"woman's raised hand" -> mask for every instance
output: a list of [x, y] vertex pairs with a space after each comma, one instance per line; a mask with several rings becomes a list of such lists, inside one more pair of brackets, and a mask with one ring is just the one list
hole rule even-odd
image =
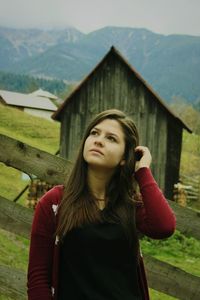
[[139, 169], [143, 167], [148, 167], [149, 169], [152, 159], [152, 157], [150, 152], [148, 148], [144, 146], [138, 146], [135, 148], [135, 152], [139, 152], [139, 153], [141, 156], [140, 160], [136, 161], [135, 166], [135, 172], [139, 170]]

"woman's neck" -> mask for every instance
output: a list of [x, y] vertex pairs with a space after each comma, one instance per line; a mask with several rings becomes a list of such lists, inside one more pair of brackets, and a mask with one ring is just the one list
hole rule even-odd
[[105, 199], [106, 193], [106, 187], [112, 175], [111, 173], [110, 175], [108, 171], [105, 175], [105, 172], [101, 172], [93, 169], [94, 168], [88, 168], [87, 178], [88, 182], [88, 186], [90, 191], [94, 197], [100, 200], [101, 199]]

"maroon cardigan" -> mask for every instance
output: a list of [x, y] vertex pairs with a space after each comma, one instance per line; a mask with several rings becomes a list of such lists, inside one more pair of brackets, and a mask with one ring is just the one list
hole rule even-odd
[[[58, 237], [54, 238], [57, 221], [57, 210], [63, 194], [63, 186], [56, 186], [46, 193], [40, 200], [36, 208], [32, 226], [29, 258], [28, 275], [28, 300], [48, 300], [57, 299], [57, 294], [59, 267], [59, 241]], [[136, 208], [136, 224], [139, 231], [147, 236], [156, 239], [160, 239], [168, 237], [172, 235], [175, 229], [175, 224], [176, 222], [174, 214], [164, 196], [153, 177], [149, 168], [141, 168], [136, 172], [135, 176], [140, 188], [143, 204], [143, 205]], [[140, 256], [138, 270], [140, 284], [144, 300], [148, 300], [149, 298], [148, 289], [143, 262], [141, 254]]]

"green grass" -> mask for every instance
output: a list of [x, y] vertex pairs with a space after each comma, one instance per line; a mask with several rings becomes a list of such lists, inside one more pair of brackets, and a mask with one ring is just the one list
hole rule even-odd
[[0, 295], [0, 300], [14, 300], [6, 296], [2, 295]]
[[[59, 124], [55, 122], [51, 122], [43, 119], [34, 117], [17, 110], [0, 105], [0, 133], [7, 135], [20, 140], [33, 146], [49, 152], [53, 154], [59, 149]], [[192, 238], [187, 238], [178, 232], [176, 232], [173, 237], [162, 241], [152, 240], [145, 238], [141, 241], [142, 249], [144, 253], [151, 255], [159, 259], [174, 265], [196, 276], [200, 276], [200, 261], [198, 258], [200, 251], [200, 242]], [[26, 272], [27, 268], [29, 245], [28, 240], [2, 230], [0, 230], [0, 264], [7, 265], [18, 268]], [[181, 172], [192, 176], [198, 174], [200, 162], [200, 137], [196, 135], [190, 135], [185, 132], [183, 136], [183, 150], [181, 158]], [[22, 180], [22, 172], [6, 166], [0, 163], [0, 195], [13, 200], [20, 191], [26, 186], [27, 182]], [[151, 300], [176, 300], [174, 298], [150, 289]], [[26, 205], [26, 193], [18, 203]], [[0, 295], [0, 300], [10, 300], [10, 298]]]
[[160, 292], [150, 289], [150, 299], [153, 300], [176, 300], [178, 299], [173, 297]]
[[[19, 140], [32, 146], [48, 152], [54, 155], [59, 148], [59, 132], [60, 124], [57, 122], [49, 121], [42, 118], [32, 116], [23, 112], [19, 110], [4, 106], [0, 104], [0, 133]], [[26, 186], [27, 182], [22, 180], [22, 172], [19, 171], [10, 167], [5, 166], [3, 163], [0, 163], [0, 194], [8, 199], [13, 200], [24, 187]], [[25, 195], [23, 196], [19, 203], [23, 204], [25, 200]]]
[[141, 241], [142, 248], [144, 253], [151, 255], [158, 259], [162, 261], [168, 262], [168, 263], [178, 267], [187, 272], [200, 277], [200, 262], [199, 258], [200, 248], [200, 241], [197, 240], [191, 237], [186, 237], [177, 230], [174, 235], [168, 239], [162, 240], [152, 240], [146, 237]]
[[0, 261], [2, 265], [6, 265], [23, 270], [26, 272], [27, 268], [28, 254], [29, 240], [23, 238], [16, 235], [0, 229], [0, 235], [1, 253], [1, 257]]
[[196, 134], [189, 134], [188, 132], [184, 131], [183, 132], [183, 141], [181, 158], [181, 162], [180, 173], [189, 176], [193, 176], [200, 175], [199, 173], [200, 159], [200, 136]]
[[[141, 242], [141, 247], [144, 254], [150, 255], [162, 261], [166, 262], [179, 268], [187, 272], [200, 277], [200, 262], [199, 258], [200, 248], [200, 241], [193, 238], [188, 238], [179, 232], [177, 230], [174, 235], [168, 239], [162, 240], [152, 240], [146, 237], [145, 236]], [[158, 292], [150, 289], [150, 295], [152, 300], [171, 300], [178, 299]]]
[[[180, 175], [185, 175], [188, 177], [197, 181], [198, 180], [200, 185], [200, 174], [199, 170], [200, 162], [200, 135], [194, 134], [190, 134], [184, 130], [183, 135], [183, 141], [181, 157], [180, 171]], [[200, 195], [199, 197], [199, 201], [189, 201], [188, 199], [187, 204], [188, 206], [194, 209], [200, 210]], [[191, 183], [187, 184], [189, 183], [182, 181], [187, 185], [191, 185]]]
[[0, 133], [7, 135], [13, 138], [18, 139], [32, 146], [36, 147], [54, 154], [58, 150], [59, 146], [59, 132], [60, 124], [57, 122], [48, 120], [30, 115], [19, 110], [4, 106], [0, 104]]

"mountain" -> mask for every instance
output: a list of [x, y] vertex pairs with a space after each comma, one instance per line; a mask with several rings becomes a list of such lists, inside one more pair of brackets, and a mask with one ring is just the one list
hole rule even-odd
[[73, 44], [76, 40], [81, 38], [85, 34], [83, 34], [74, 28], [68, 28], [64, 30], [52, 30], [26, 29], [12, 29], [8, 28], [0, 27], [0, 68], [12, 68], [13, 63], [21, 63], [33, 57], [38, 55], [42, 55], [46, 50], [52, 47], [61, 43], [71, 43]]
[[99, 61], [108, 51], [113, 44], [143, 77], [160, 95], [165, 100], [170, 101], [175, 97], [183, 98], [192, 103], [200, 100], [200, 87], [199, 83], [200, 71], [200, 37], [184, 35], [163, 35], [154, 33], [146, 29], [114, 27], [106, 27], [87, 34], [84, 34], [74, 28], [67, 28], [64, 30], [55, 30], [47, 31], [35, 29], [27, 30], [0, 28], [0, 70], [49, 78], [63, 79], [70, 82], [79, 81], [91, 71]]

